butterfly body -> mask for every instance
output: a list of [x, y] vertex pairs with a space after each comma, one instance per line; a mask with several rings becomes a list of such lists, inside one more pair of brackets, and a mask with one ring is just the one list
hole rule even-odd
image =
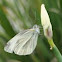
[[21, 32], [15, 36], [10, 40], [8, 42], [4, 49], [6, 52], [13, 53], [13, 52], [18, 55], [27, 55], [31, 54], [34, 50], [37, 44], [37, 41], [38, 35], [40, 32], [39, 27], [36, 25], [34, 25], [33, 28], [26, 30], [25, 30], [22, 32]]

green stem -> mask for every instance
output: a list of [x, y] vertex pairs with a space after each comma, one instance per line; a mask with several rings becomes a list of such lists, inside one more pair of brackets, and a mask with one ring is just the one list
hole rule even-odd
[[40, 62], [38, 58], [33, 54], [31, 54], [31, 58], [32, 58], [34, 62]]
[[52, 49], [52, 50], [56, 57], [58, 61], [58, 62], [62, 62], [62, 58], [61, 54], [56, 46]]
[[48, 42], [50, 45], [52, 49], [52, 51], [56, 57], [58, 61], [58, 62], [62, 62], [62, 57], [60, 52], [54, 43], [52, 39], [50, 40], [48, 40]]

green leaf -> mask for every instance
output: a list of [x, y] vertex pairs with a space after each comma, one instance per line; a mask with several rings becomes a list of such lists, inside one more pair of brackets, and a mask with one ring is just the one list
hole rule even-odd
[[7, 34], [11, 37], [13, 37], [15, 34], [14, 30], [13, 30], [11, 25], [8, 20], [2, 8], [2, 6], [0, 6], [0, 19], [2, 27], [4, 28]]

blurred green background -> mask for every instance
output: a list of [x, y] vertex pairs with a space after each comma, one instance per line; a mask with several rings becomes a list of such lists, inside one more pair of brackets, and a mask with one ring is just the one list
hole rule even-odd
[[[31, 28], [34, 24], [40, 25], [40, 27], [42, 27], [41, 24], [40, 16], [40, 12], [41, 4], [45, 4], [45, 6], [47, 10], [51, 20], [51, 23], [53, 27], [53, 36], [54, 42], [62, 54], [62, 0], [0, 0], [0, 62], [57, 62], [57, 60], [54, 55], [50, 49], [50, 47], [48, 43], [46, 38], [44, 36], [42, 31], [41, 31], [41, 35], [39, 35], [38, 39], [38, 43], [36, 48], [34, 52], [30, 55], [24, 56], [19, 56], [13, 53], [14, 54], [10, 54], [4, 51], [4, 47], [9, 40], [10, 39], [14, 36], [21, 31], [25, 29]], [[42, 30], [42, 28], [40, 29]]]

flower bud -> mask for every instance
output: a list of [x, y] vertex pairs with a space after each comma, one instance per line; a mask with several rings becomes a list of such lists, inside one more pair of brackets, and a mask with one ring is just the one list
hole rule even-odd
[[51, 39], [53, 35], [52, 30], [52, 25], [51, 25], [49, 16], [45, 8], [44, 4], [42, 4], [41, 7], [41, 23], [43, 27], [45, 37], [48, 39]]

